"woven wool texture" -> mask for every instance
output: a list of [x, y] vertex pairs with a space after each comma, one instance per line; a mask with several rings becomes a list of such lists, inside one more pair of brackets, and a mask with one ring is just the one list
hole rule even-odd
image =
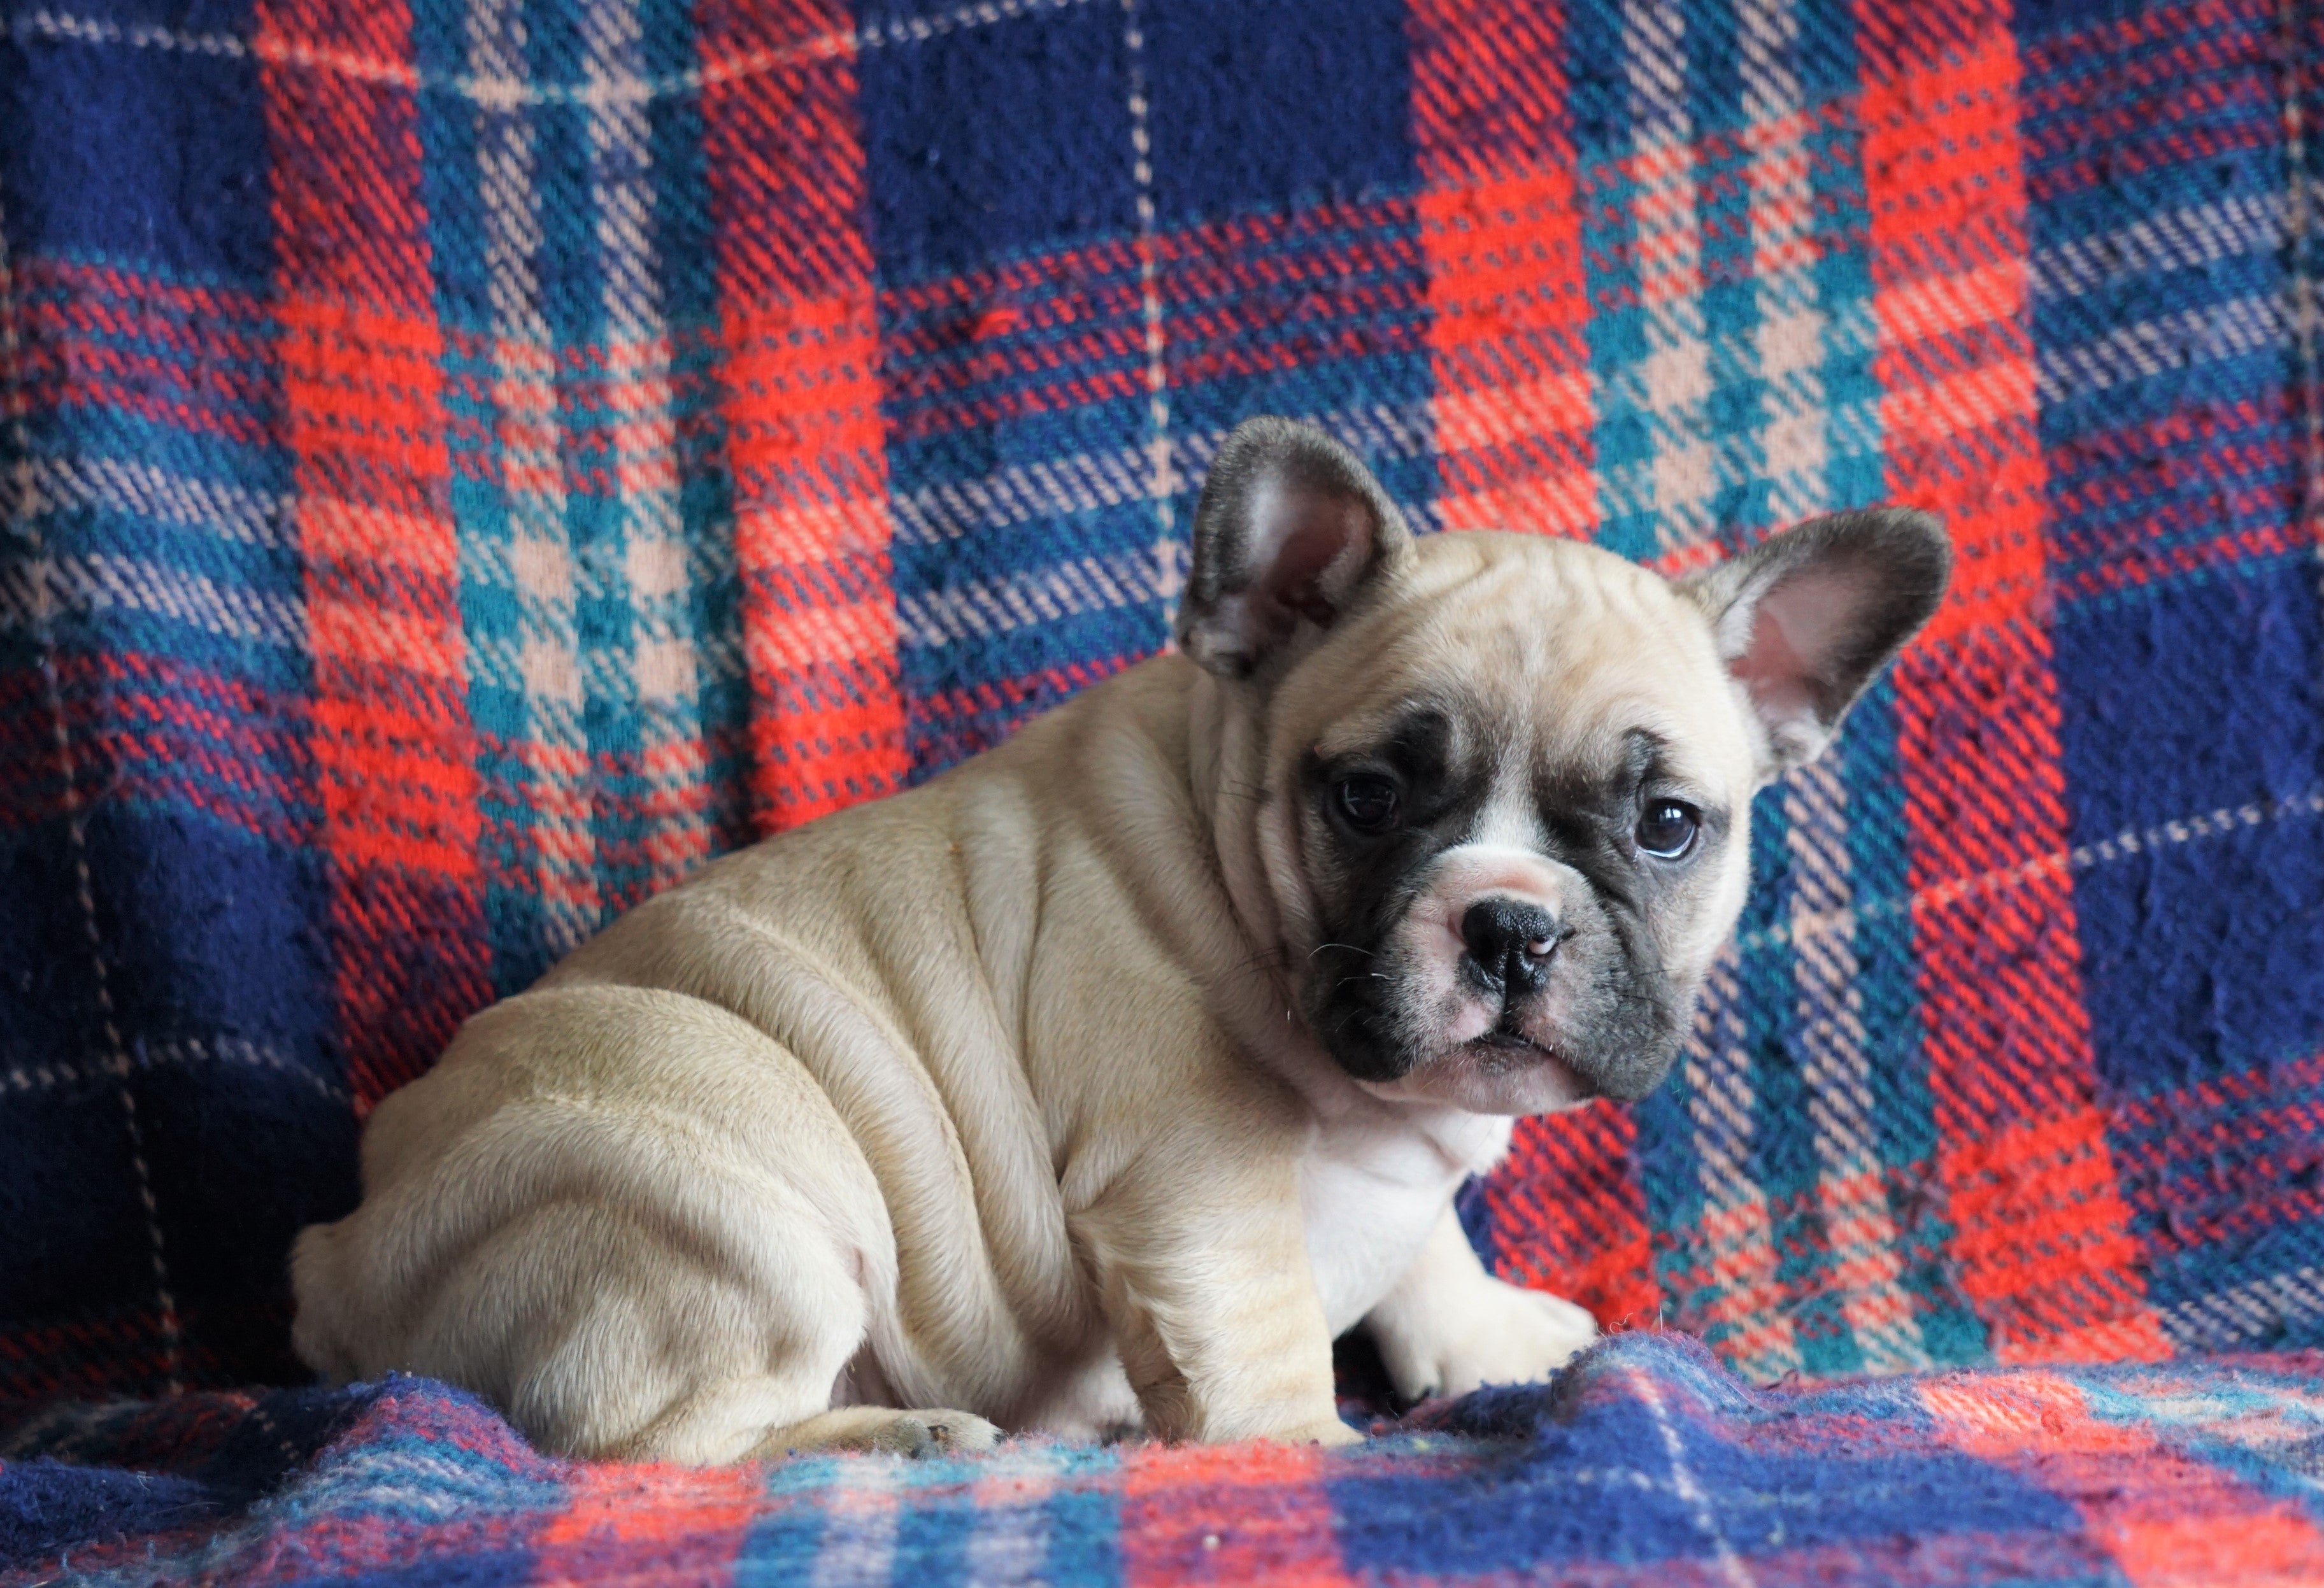
[[281, 1263], [293, 1231], [352, 1206], [357, 1124], [484, 1003], [519, 989], [612, 914], [751, 838], [910, 785], [1163, 643], [1195, 491], [1220, 436], [1250, 413], [1311, 416], [1357, 446], [1421, 523], [1583, 537], [1675, 573], [1822, 509], [1903, 500], [1942, 512], [1960, 557], [1950, 603], [1821, 763], [1768, 792], [1756, 812], [1757, 892], [1674, 1083], [1646, 1103], [1526, 1124], [1508, 1165], [1464, 1198], [1472, 1234], [1503, 1274], [1700, 1336], [1745, 1379], [2324, 1344], [2324, 725], [2316, 300], [2324, 9], [2308, 0], [2105, 5], [1805, 0], [866, 0], [859, 15], [802, 0], [5, 0], [0, 50], [0, 1396], [293, 1381]]
[[0, 1439], [0, 1588], [173, 1588], [179, 1584], [345, 1581], [457, 1584], [894, 1584], [918, 1588], [1153, 1588], [1183, 1583], [1314, 1588], [1547, 1583], [1663, 1588], [1749, 1583], [1764, 1588], [1942, 1588], [2142, 1583], [2305, 1586], [2324, 1579], [2311, 1467], [2324, 1428], [2324, 1358], [2312, 1352], [2124, 1368], [2025, 1368], [1750, 1392], [1683, 1337], [1646, 1332], [1619, 1336], [1545, 1389], [1490, 1391], [1346, 1452], [1280, 1446], [1074, 1448], [1035, 1440], [966, 1461], [826, 1456], [710, 1472], [543, 1459], [475, 1400], [420, 1379], [346, 1392], [213, 1393], [53, 1412]]

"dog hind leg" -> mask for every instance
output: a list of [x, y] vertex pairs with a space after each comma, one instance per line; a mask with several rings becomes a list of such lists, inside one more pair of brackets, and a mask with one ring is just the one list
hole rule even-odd
[[833, 1405], [835, 1382], [865, 1341], [869, 1316], [860, 1280], [838, 1243], [803, 1204], [794, 1203], [776, 1221], [789, 1230], [778, 1262], [743, 1268], [683, 1242], [633, 1208], [596, 1199], [560, 1200], [534, 1207], [500, 1227], [468, 1256], [420, 1329], [414, 1366], [485, 1389], [540, 1447], [589, 1457], [718, 1464], [814, 1448], [927, 1455], [989, 1448], [1000, 1436], [993, 1424], [965, 1411]]

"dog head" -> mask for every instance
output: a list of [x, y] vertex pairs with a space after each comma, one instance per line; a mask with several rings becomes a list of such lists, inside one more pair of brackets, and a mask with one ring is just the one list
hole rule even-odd
[[1196, 512], [1191, 574], [1176, 629], [1182, 652], [1222, 680], [1243, 800], [1224, 802], [1257, 877], [1229, 877], [1273, 923], [1302, 1014], [1332, 1060], [1370, 1091], [1518, 1115], [1651, 1091], [1670, 1069], [1709, 963], [1733, 928], [1748, 884], [1749, 801], [1757, 788], [1822, 751], [1854, 699], [1936, 609], [1949, 575], [1949, 543], [1932, 517], [1898, 509], [1835, 514], [1775, 536], [1750, 553], [1679, 583], [1591, 546], [1514, 533], [1412, 537], [1394, 504], [1354, 455], [1314, 427], [1268, 418], [1240, 426], [1218, 454]]

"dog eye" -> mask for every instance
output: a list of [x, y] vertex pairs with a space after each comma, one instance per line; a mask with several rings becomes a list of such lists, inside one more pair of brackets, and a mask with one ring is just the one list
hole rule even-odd
[[1400, 797], [1396, 785], [1386, 777], [1366, 775], [1349, 777], [1338, 783], [1334, 795], [1341, 814], [1351, 827], [1366, 834], [1385, 832], [1395, 825], [1400, 812]]
[[1637, 845], [1645, 853], [1665, 859], [1675, 858], [1684, 854], [1693, 844], [1700, 827], [1699, 812], [1692, 807], [1679, 801], [1659, 800], [1649, 803], [1638, 822], [1635, 834]]

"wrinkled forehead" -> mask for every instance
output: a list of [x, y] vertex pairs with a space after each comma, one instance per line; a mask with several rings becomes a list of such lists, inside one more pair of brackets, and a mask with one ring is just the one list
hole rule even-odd
[[1754, 757], [1731, 688], [1712, 648], [1708, 626], [1658, 578], [1614, 560], [1558, 556], [1489, 562], [1466, 577], [1423, 585], [1408, 601], [1335, 639], [1336, 662], [1308, 743], [1326, 760], [1372, 754], [1390, 745], [1472, 776], [1491, 769], [1539, 783], [1636, 779], [1642, 758], [1652, 758], [1657, 776], [1732, 799], [1748, 795]]

